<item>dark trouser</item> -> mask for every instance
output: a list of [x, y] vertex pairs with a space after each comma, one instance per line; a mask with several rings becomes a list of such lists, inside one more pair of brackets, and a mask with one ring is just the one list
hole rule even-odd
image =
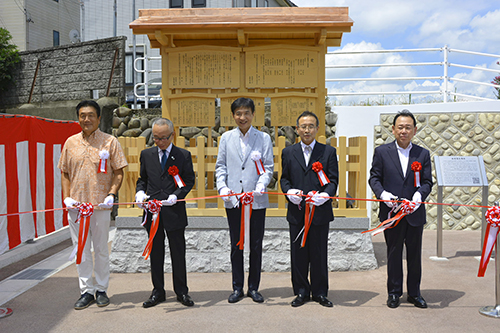
[[396, 227], [384, 231], [385, 240], [387, 245], [387, 269], [388, 275], [387, 284], [388, 294], [394, 294], [400, 296], [403, 294], [402, 288], [403, 280], [403, 245], [406, 245], [407, 271], [407, 291], [409, 296], [415, 297], [420, 295], [421, 271], [422, 273], [421, 262], [422, 244], [423, 226], [415, 227], [408, 224], [404, 217]]
[[[320, 225], [311, 225], [308, 234], [305, 246], [301, 249], [302, 235], [296, 240], [297, 236], [304, 226], [302, 225], [289, 224], [290, 228], [291, 250], [291, 270], [293, 291], [295, 295], [302, 294], [307, 296], [311, 294], [314, 296], [328, 296], [328, 274], [327, 251], [328, 243], [329, 223]], [[309, 273], [310, 268], [310, 283], [308, 278]]]
[[[174, 291], [177, 296], [188, 294], [186, 266], [186, 261], [185, 257], [186, 253], [185, 238], [184, 236], [185, 228], [176, 230], [166, 231], [166, 233], [168, 238], [172, 268], [172, 274]], [[152, 249], [150, 256], [152, 282], [154, 287], [154, 293], [160, 295], [165, 295], [164, 284], [164, 268], [165, 246], [165, 232], [161, 218], [159, 222], [158, 230], [154, 238]]]
[[[258, 290], [260, 282], [262, 258], [262, 245], [264, 233], [265, 219], [265, 215], [266, 209], [253, 209], [250, 221], [250, 250], [249, 265], [248, 290]], [[240, 250], [237, 244], [240, 240], [241, 214], [241, 208], [225, 209], [228, 220], [231, 244], [231, 258], [233, 290], [242, 291], [244, 283], [244, 261], [243, 250]]]

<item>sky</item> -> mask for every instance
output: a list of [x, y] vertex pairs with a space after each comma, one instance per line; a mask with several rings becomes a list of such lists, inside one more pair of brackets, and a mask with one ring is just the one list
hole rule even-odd
[[[489, 72], [452, 66], [448, 68], [448, 76], [452, 78], [490, 83], [500, 72], [500, 31], [500, 1], [495, 0], [322, 0], [292, 0], [298, 7], [349, 7], [349, 17], [355, 22], [350, 33], [344, 33], [341, 48], [329, 48], [329, 52], [364, 50], [387, 50], [402, 49], [443, 48], [447, 46], [453, 50], [448, 54], [448, 61], [454, 64], [480, 67], [494, 70], [499, 72]], [[420, 80], [333, 82], [326, 82], [330, 94], [345, 92], [383, 92], [408, 91], [409, 94], [399, 95], [330, 96], [330, 101], [336, 105], [349, 105], [362, 103], [379, 104], [387, 104], [408, 101], [411, 91], [435, 91], [443, 88], [443, 79], [422, 79]], [[407, 63], [412, 62], [444, 62], [444, 52], [440, 51], [426, 52], [368, 53], [357, 55], [348, 54], [327, 56], [326, 65]], [[340, 78], [432, 77], [443, 76], [445, 68], [439, 65], [432, 66], [410, 66], [367, 68], [327, 69], [327, 79]], [[494, 87], [450, 80], [448, 84], [449, 91], [469, 95], [492, 99], [496, 99]], [[412, 93], [411, 98], [413, 103], [439, 101], [444, 99], [438, 95], [427, 95]], [[464, 54], [454, 50], [470, 51], [498, 55], [498, 57], [492, 57]], [[457, 95], [456, 100], [478, 100]]]

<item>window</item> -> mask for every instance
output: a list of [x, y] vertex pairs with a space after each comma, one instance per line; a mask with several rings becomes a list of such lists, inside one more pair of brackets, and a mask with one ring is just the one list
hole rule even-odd
[[183, 0], [169, 0], [169, 8], [183, 8]]
[[[125, 83], [128, 87], [129, 86], [133, 85], [133, 75], [134, 71], [133, 66], [133, 54], [131, 53], [127, 53], [125, 57]], [[136, 77], [136, 83], [144, 81], [143, 74], [144, 73], [138, 72], [135, 73]], [[138, 69], [143, 69], [143, 60], [139, 60], [137, 64]], [[136, 57], [144, 57], [143, 53], [140, 53], [136, 52]]]
[[192, 8], [197, 8], [206, 7], [206, 0], [192, 0]]
[[59, 46], [60, 44], [59, 32], [57, 31], [53, 31], [53, 46]]

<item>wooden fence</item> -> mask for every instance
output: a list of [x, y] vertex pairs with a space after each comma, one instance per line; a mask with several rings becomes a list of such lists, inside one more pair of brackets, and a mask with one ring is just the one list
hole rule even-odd
[[[350, 138], [340, 137], [331, 141], [331, 145], [337, 149], [339, 168], [339, 177], [338, 198], [347, 198], [347, 193], [354, 198], [366, 198], [367, 175], [366, 171], [367, 165], [367, 137], [356, 137]], [[218, 152], [218, 147], [205, 147], [205, 138], [201, 136], [195, 139], [190, 139], [190, 147], [185, 147], [185, 137], [177, 137], [177, 146], [188, 150], [192, 153], [194, 171], [196, 175], [196, 183], [186, 199], [211, 196], [217, 196], [215, 181], [215, 165]], [[141, 151], [146, 147], [145, 138], [127, 138], [121, 137], [119, 139], [129, 164], [124, 173], [124, 180], [119, 193], [120, 202], [134, 202], [136, 182], [139, 176], [140, 164], [139, 159]], [[215, 199], [188, 200], [187, 211], [188, 216], [225, 216], [225, 211], [222, 199], [214, 198]], [[347, 200], [340, 199], [333, 202], [335, 216], [352, 217], [367, 217], [366, 201], [352, 201], [352, 207], [348, 209]], [[285, 147], [285, 137], [277, 137], [276, 145], [273, 149], [274, 159], [274, 170], [278, 177], [275, 188], [266, 190], [272, 193], [282, 193], [279, 184], [279, 180], [281, 176], [281, 152]], [[269, 194], [270, 206], [266, 212], [266, 216], [286, 216], [286, 200], [284, 195], [277, 195]], [[119, 205], [118, 216], [142, 216], [142, 209], [129, 205]], [[319, 136], [318, 142], [325, 143], [325, 136]]]

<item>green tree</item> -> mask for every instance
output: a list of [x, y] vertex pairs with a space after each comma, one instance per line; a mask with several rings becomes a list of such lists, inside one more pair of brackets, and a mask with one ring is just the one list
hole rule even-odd
[[20, 62], [20, 57], [16, 45], [9, 43], [12, 38], [8, 30], [0, 27], [0, 91], [4, 90], [13, 82], [13, 78], [12, 74], [16, 64]]

